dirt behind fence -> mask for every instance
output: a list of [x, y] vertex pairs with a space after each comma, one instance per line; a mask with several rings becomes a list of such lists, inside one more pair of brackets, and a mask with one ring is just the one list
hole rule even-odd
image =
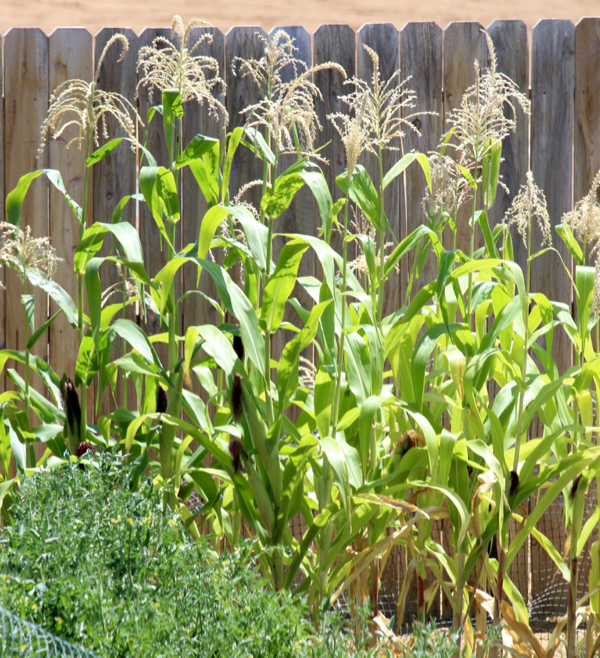
[[245, 3], [238, 0], [223, 0], [211, 3], [200, 3], [189, 0], [167, 3], [157, 0], [27, 0], [2, 0], [0, 11], [0, 32], [4, 33], [12, 27], [39, 27], [48, 34], [57, 26], [84, 26], [93, 34], [104, 26], [128, 26], [138, 33], [146, 26], [169, 26], [174, 13], [180, 13], [185, 20], [195, 17], [204, 18], [224, 32], [234, 25], [259, 25], [268, 31], [274, 26], [301, 25], [311, 32], [323, 23], [347, 23], [355, 30], [366, 22], [392, 22], [399, 30], [407, 21], [434, 21], [442, 28], [452, 21], [476, 20], [486, 27], [495, 19], [521, 19], [531, 27], [541, 18], [569, 19], [575, 23], [583, 16], [598, 15], [598, 0], [573, 0], [567, 3], [562, 0], [505, 0], [501, 2], [474, 0], [432, 0], [426, 3], [407, 0], [305, 0], [299, 2], [284, 2], [280, 0], [255, 0]]

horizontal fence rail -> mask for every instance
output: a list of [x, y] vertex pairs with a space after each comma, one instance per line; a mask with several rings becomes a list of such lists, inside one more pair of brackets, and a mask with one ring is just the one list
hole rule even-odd
[[[530, 118], [517, 109], [517, 130], [504, 141], [501, 174], [505, 185], [490, 212], [493, 224], [499, 222], [531, 169], [536, 183], [545, 193], [553, 226], [587, 193], [600, 164], [600, 18], [584, 18], [576, 25], [567, 20], [542, 20], [530, 30], [522, 21], [495, 21], [487, 28], [497, 53], [498, 69], [512, 78], [533, 104]], [[407, 132], [403, 149], [430, 152], [440, 145], [449, 114], [459, 106], [465, 90], [475, 81], [474, 61], [487, 66], [490, 54], [479, 22], [454, 22], [443, 29], [431, 23], [408, 23], [400, 30], [390, 24], [366, 24], [355, 33], [348, 25], [322, 25], [311, 35], [301, 27], [274, 28], [268, 35], [258, 26], [235, 27], [225, 34], [214, 28], [196, 28], [189, 38], [194, 44], [202, 30], [213, 33], [212, 43], [203, 42], [200, 53], [216, 58], [228, 89], [221, 99], [229, 115], [228, 130], [245, 123], [243, 109], [258, 99], [252, 82], [231, 73], [235, 58], [261, 57], [264, 39], [283, 29], [294, 38], [298, 57], [310, 65], [332, 61], [341, 65], [348, 75], [371, 79], [371, 64], [363, 46], [368, 45], [380, 55], [382, 80], [389, 79], [399, 67], [402, 79], [417, 93], [416, 108], [406, 109], [406, 116], [426, 112], [411, 119], [418, 132]], [[129, 51], [118, 64], [119, 49], [110, 50], [99, 73], [99, 87], [123, 94], [135, 104], [144, 122], [152, 103], [146, 90], [136, 91], [141, 74], [136, 67], [139, 50], [159, 36], [171, 37], [169, 29], [147, 28], [137, 35], [129, 29], [103, 28], [94, 36], [82, 28], [59, 28], [47, 36], [37, 28], [17, 28], [0, 37], [0, 216], [5, 217], [4, 200], [21, 176], [37, 168], [59, 168], [69, 194], [80, 204], [83, 194], [84, 150], [64, 149], [68, 134], [40, 149], [40, 127], [46, 115], [53, 89], [71, 77], [91, 81], [101, 50], [113, 34], [123, 32], [129, 40]], [[79, 239], [79, 226], [61, 195], [42, 178], [34, 182], [23, 207], [22, 220], [36, 238], [48, 235], [62, 260], [55, 279], [76, 299], [73, 258]], [[137, 193], [136, 154], [123, 145], [94, 167], [88, 214], [95, 221], [110, 222], [114, 209], [123, 196]], [[323, 168], [335, 201], [341, 194], [334, 179], [346, 169], [344, 147], [326, 115], [345, 109], [338, 98], [351, 90], [337, 70], [326, 69], [316, 73], [314, 81], [323, 96], [316, 103], [322, 129], [317, 143], [328, 162]], [[425, 221], [421, 204], [426, 182], [416, 166], [395, 181], [386, 192], [386, 212], [398, 241]], [[0, 270], [5, 290], [0, 292], [0, 349], [24, 350], [22, 285], [13, 272]], [[64, 317], [59, 317], [36, 346], [36, 353], [51, 363], [56, 373], [73, 375], [77, 356], [73, 331]], [[571, 283], [562, 270], [558, 254], [549, 251], [532, 263], [532, 290], [542, 292], [550, 299], [572, 305]], [[157, 229], [145, 205], [131, 202], [123, 210], [122, 219], [137, 226], [152, 276], [165, 264]], [[194, 179], [187, 170], [182, 179], [182, 213], [177, 248], [195, 241], [206, 206]], [[309, 190], [302, 190], [274, 230], [278, 232], [315, 234], [317, 212]], [[226, 127], [203, 107], [187, 106], [183, 128], [184, 145], [197, 133], [219, 136]], [[262, 163], [246, 150], [239, 149], [231, 175], [230, 192], [232, 199], [244, 184], [262, 177]], [[543, 550], [529, 543], [520, 571], [532, 574], [521, 589], [529, 605], [542, 600], [542, 579], [536, 577]], [[198, 295], [189, 295], [183, 305], [180, 328], [217, 321], [214, 309]], [[387, 288], [386, 314], [402, 306], [412, 261], [406, 260]], [[157, 118], [150, 126], [147, 146], [161, 165], [167, 164], [167, 150]], [[399, 552], [389, 561], [394, 573], [388, 586], [395, 602], [401, 584], [405, 558]], [[570, 347], [564, 334], [555, 340], [555, 362], [562, 373], [571, 365]], [[36, 289], [36, 327], [40, 327], [58, 309]], [[182, 269], [178, 296], [196, 287], [196, 269]], [[457, 247], [468, 253], [469, 230], [465, 216], [459, 224]], [[118, 282], [116, 269], [102, 271], [103, 290]], [[523, 265], [527, 256], [519, 236], [514, 236], [516, 260]], [[149, 334], [161, 331], [156, 318], [147, 318], [142, 324]], [[301, 275], [318, 274], [309, 255], [303, 262]], [[200, 287], [211, 295], [216, 295], [212, 282], [203, 274]], [[116, 403], [124, 403], [122, 379], [117, 380]], [[435, 278], [433, 262], [426, 264], [423, 280]], [[122, 134], [111, 118], [107, 127], [111, 138]], [[566, 264], [572, 262], [566, 248], [554, 241]], [[376, 184], [378, 176], [371, 160], [363, 158]], [[257, 187], [247, 193], [244, 200], [257, 203]], [[532, 252], [538, 250], [542, 235], [535, 234]], [[105, 413], [111, 404], [107, 396], [102, 408]], [[402, 154], [390, 155], [387, 167]], [[94, 398], [91, 394], [89, 414], [93, 414]], [[562, 552], [564, 539], [555, 540]], [[9, 385], [3, 377], [0, 390]]]

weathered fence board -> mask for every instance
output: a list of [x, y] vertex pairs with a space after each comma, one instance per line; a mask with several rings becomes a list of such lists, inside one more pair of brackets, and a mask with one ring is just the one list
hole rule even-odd
[[588, 193], [594, 178], [600, 169], [600, 68], [597, 64], [600, 59], [600, 18], [583, 18], [575, 27], [575, 114], [574, 137], [574, 177], [573, 200], [577, 202]]
[[[382, 87], [392, 78], [395, 85], [399, 83], [399, 32], [393, 25], [388, 23], [363, 25], [357, 32], [357, 77], [371, 82], [374, 74], [372, 59], [364, 46], [368, 46], [379, 55], [379, 74]], [[397, 178], [384, 190], [384, 211], [393, 231], [393, 236], [386, 233], [383, 242], [391, 242], [395, 244], [405, 236], [399, 201], [399, 179]], [[386, 316], [398, 308], [400, 279], [394, 270], [385, 284], [384, 292], [383, 315]], [[363, 156], [362, 163], [367, 169], [375, 187], [379, 192], [380, 182], [378, 159], [377, 155], [368, 153]], [[397, 151], [387, 150], [383, 151], [383, 172], [387, 171], [398, 161], [401, 145], [399, 139], [395, 139], [388, 145], [397, 149]], [[375, 244], [379, 249], [379, 236]]]
[[[91, 226], [92, 221], [110, 222], [116, 206], [124, 196], [134, 194], [137, 188], [136, 165], [136, 155], [129, 147], [129, 143], [124, 141], [111, 153], [93, 167], [93, 216], [86, 226]], [[129, 41], [129, 49], [122, 61], [118, 62], [121, 52], [120, 44], [114, 44], [107, 53], [99, 73], [98, 88], [113, 92], [118, 92], [133, 102], [136, 90], [136, 65], [138, 50], [138, 36], [130, 29], [103, 28], [95, 37], [95, 69], [106, 44], [114, 34], [123, 33]], [[113, 263], [105, 263], [100, 270], [102, 289], [106, 290], [116, 284], [122, 287], [122, 281]], [[136, 204], [130, 201], [123, 209], [121, 220], [136, 225]], [[109, 138], [124, 136], [124, 132], [112, 117], [107, 117], [106, 121]], [[118, 376], [115, 391], [116, 406], [123, 405], [125, 380]], [[115, 407], [111, 396], [105, 392], [102, 404], [102, 414]], [[127, 381], [127, 399], [132, 409], [136, 406], [133, 384]], [[107, 256], [110, 250], [111, 240], [107, 238], [100, 255]], [[125, 314], [128, 319], [135, 320], [134, 309], [130, 306]], [[107, 141], [100, 135], [100, 144]], [[113, 349], [114, 358], [118, 356], [117, 350]]]
[[[182, 177], [182, 246], [193, 244], [198, 240], [201, 221], [207, 209], [207, 205], [199, 186], [190, 170], [185, 167]], [[185, 146], [197, 134], [223, 139], [225, 126], [225, 117], [217, 118], [210, 115], [206, 103], [199, 108], [192, 101], [184, 108], [183, 131], [183, 142]], [[218, 62], [220, 78], [225, 79], [225, 37], [217, 28], [194, 28], [189, 37], [188, 48], [192, 49], [204, 33], [212, 34], [212, 43], [205, 38], [192, 54], [213, 58]], [[190, 294], [183, 301], [183, 328], [209, 323], [216, 325], [220, 324], [219, 314], [205, 298], [197, 294]], [[182, 267], [182, 289], [184, 294], [197, 289], [197, 267], [187, 264]], [[216, 288], [211, 277], [203, 270], [200, 282], [200, 289], [211, 298], [217, 298]], [[201, 392], [196, 378], [193, 378], [196, 393]], [[224, 105], [225, 97], [221, 92], [216, 96]]]
[[[93, 36], [84, 28], [58, 28], [49, 37], [49, 87], [51, 94], [63, 83], [70, 79], [79, 79], [91, 83], [93, 76]], [[50, 185], [49, 196], [49, 233], [52, 245], [64, 260], [58, 266], [55, 279], [71, 296], [73, 300], [77, 300], [77, 278], [74, 274], [74, 255], [80, 240], [80, 225], [61, 193]], [[51, 168], [60, 170], [67, 192], [81, 206], [83, 202], [83, 187], [86, 153], [86, 144], [73, 143], [69, 149], [64, 148], [78, 134], [77, 127], [71, 126], [62, 136], [49, 141], [49, 163]], [[71, 327], [62, 313], [56, 319], [49, 329], [49, 359], [54, 370], [61, 377], [65, 372], [74, 382], [77, 358], [76, 339], [76, 330]], [[93, 387], [87, 399], [88, 417], [93, 417]], [[88, 213], [92, 205], [92, 186], [88, 184]], [[50, 315], [58, 311], [58, 305], [50, 300]], [[65, 345], [72, 345], [73, 349], [65, 349]]]
[[[161, 115], [156, 113], [152, 121], [148, 124], [148, 114], [151, 107], [162, 103], [161, 91], [153, 85], [150, 87], [141, 83], [145, 71], [140, 67], [137, 72], [137, 89], [138, 93], [137, 108], [141, 118], [145, 125], [144, 133], [147, 137], [146, 146], [155, 158], [157, 165], [169, 169], [171, 165], [164, 133], [163, 123]], [[167, 245], [164, 240], [161, 241], [160, 232], [151, 212], [146, 203], [140, 203], [138, 212], [139, 222], [139, 234], [149, 276], [154, 277], [168, 261]], [[152, 48], [156, 41], [156, 47], [161, 50], [167, 47], [166, 40], [172, 41], [178, 46], [178, 36], [171, 37], [171, 30], [166, 28], [145, 28], [138, 37], [138, 53], [144, 48]], [[163, 333], [160, 322], [160, 317], [148, 308], [145, 319], [141, 314], [139, 321], [141, 326], [149, 336]], [[155, 348], [162, 363], [168, 364], [168, 346], [164, 343], [156, 343]], [[180, 276], [175, 278], [175, 289], [176, 299], [181, 295], [181, 286], [176, 284], [181, 280]], [[179, 230], [177, 225], [174, 246], [176, 252], [180, 250]], [[145, 159], [140, 166], [147, 165]]]
[[[517, 103], [514, 103], [516, 112], [505, 106], [505, 111], [510, 116], [516, 118], [516, 130], [503, 140], [502, 153], [503, 161], [500, 169], [501, 181], [508, 189], [508, 191], [499, 185], [494, 205], [490, 209], [490, 226], [492, 227], [501, 221], [520, 188], [526, 181], [526, 175], [529, 168], [529, 154], [523, 145], [528, 143], [529, 127], [529, 118]], [[527, 26], [521, 21], [493, 21], [488, 30], [493, 42], [497, 58], [497, 70], [512, 79], [524, 95], [528, 97], [529, 77], [529, 54]], [[521, 238], [514, 229], [512, 235], [516, 260], [522, 268], [526, 267], [526, 252]]]
[[[295, 233], [313, 235], [317, 234], [320, 223], [317, 219], [318, 214], [313, 195], [306, 184], [296, 195], [289, 207], [275, 222], [274, 233], [288, 234]], [[284, 31], [294, 42], [294, 57], [305, 64], [308, 70], [312, 65], [312, 49], [311, 36], [303, 27], [295, 26], [276, 26], [269, 32], [269, 40], [272, 40], [278, 31]], [[292, 332], [283, 331], [277, 333], [273, 340], [273, 358], [279, 360], [285, 346], [294, 336]], [[314, 254], [312, 249], [308, 249], [303, 256], [297, 276], [314, 276]], [[293, 293], [306, 309], [311, 307], [311, 299], [300, 284], [296, 283]], [[280, 156], [278, 163], [278, 175], [284, 171], [297, 160], [295, 153]], [[277, 264], [280, 251], [287, 239], [281, 237], [274, 240], [274, 262]], [[283, 319], [298, 325], [296, 312], [288, 304]], [[290, 82], [294, 76], [294, 68], [289, 65], [281, 71], [283, 83]], [[308, 358], [313, 351], [310, 347], [304, 357]], [[298, 74], [304, 72], [299, 66]]]
[[[260, 100], [260, 94], [256, 82], [249, 76], [242, 77], [239, 71], [239, 63], [236, 59], [259, 59], [263, 56], [264, 48], [264, 43], [260, 37], [267, 38], [263, 29], [257, 26], [234, 27], [227, 34], [226, 61], [227, 83], [227, 109], [229, 116], [229, 131], [246, 123], [247, 113], [242, 113], [244, 109]], [[236, 152], [231, 171], [229, 192], [232, 200], [237, 196], [244, 184], [263, 178], [263, 162], [248, 150], [240, 146]], [[257, 209], [260, 205], [260, 186], [256, 186], [243, 195], [242, 200], [252, 203]]]
[[[420, 133], [420, 137], [415, 131], [407, 130], [404, 142], [404, 152], [414, 150], [425, 153], [433, 151], [438, 147], [443, 133], [443, 32], [434, 22], [423, 23], [409, 23], [401, 30], [401, 59], [402, 79], [408, 87], [414, 90], [416, 97], [414, 108], [405, 107], [402, 115], [407, 118], [419, 112], [429, 112], [433, 114], [422, 114], [411, 120]], [[401, 194], [401, 207], [405, 209], [404, 220], [406, 222], [405, 235], [409, 234], [425, 221], [425, 215], [422, 208], [422, 201], [427, 185], [425, 178], [417, 163], [413, 163], [406, 172]], [[425, 264], [419, 286], [413, 287], [413, 291], [437, 278], [437, 262], [431, 253]], [[414, 257], [412, 252], [401, 266], [402, 280], [400, 306], [404, 303], [408, 281]]]
[[[344, 197], [336, 182], [336, 177], [346, 170], [346, 153], [340, 136], [326, 116], [347, 109], [338, 97], [353, 92], [353, 85], [344, 84], [344, 76], [336, 69], [326, 69], [315, 73], [314, 80], [324, 99], [316, 101], [316, 109], [323, 129], [319, 141], [319, 146], [329, 144], [320, 153], [329, 163], [322, 168], [334, 201]], [[313, 34], [313, 54], [315, 66], [327, 62], [335, 62], [342, 66], [348, 78], [354, 76], [356, 68], [355, 41], [355, 34], [347, 24], [321, 25]], [[342, 240], [339, 234], [333, 233], [331, 245], [341, 253], [342, 251]], [[342, 226], [343, 210], [339, 217]], [[352, 218], [349, 212], [349, 223]]]
[[[541, 20], [532, 30], [532, 65], [531, 88], [532, 103], [531, 134], [531, 168], [535, 182], [545, 194], [552, 226], [556, 226], [561, 220], [564, 213], [571, 209], [573, 155], [574, 93], [575, 76], [574, 71], [575, 29], [570, 21]], [[549, 252], [533, 261], [531, 271], [531, 290], [543, 292], [549, 299], [571, 305], [572, 298], [571, 283], [561, 264], [557, 254]], [[554, 337], [553, 356], [559, 372], [565, 372], [572, 363], [571, 344], [564, 331], [557, 331]], [[554, 233], [552, 239], [565, 262], [570, 268], [571, 258], [566, 248]], [[540, 231], [536, 224], [532, 240], [537, 251], [541, 242]]]
[[[34, 28], [11, 29], [6, 35], [4, 44], [5, 74], [5, 188], [8, 192], [16, 186], [20, 177], [34, 170], [47, 166], [49, 151], [45, 148], [40, 158], [36, 158], [40, 142], [39, 128], [45, 119], [48, 106], [48, 38], [41, 30]], [[25, 330], [24, 311], [21, 301], [23, 285], [15, 270], [6, 269], [6, 348], [25, 350]], [[38, 238], [48, 236], [48, 185], [44, 177], [34, 182], [24, 202], [21, 215], [21, 228], [30, 227], [32, 236]], [[40, 327], [47, 320], [47, 295], [28, 286], [28, 293], [33, 294], [35, 302], [35, 328]], [[47, 358], [47, 333], [38, 340], [34, 353], [43, 358]], [[41, 391], [41, 384], [36, 377], [32, 377], [31, 382]], [[21, 375], [24, 371], [20, 364], [16, 369]]]
[[[488, 51], [486, 40], [480, 24], [476, 22], [454, 22], [447, 26], [444, 32], [444, 127], [446, 131], [450, 128], [449, 118], [452, 112], [460, 107], [463, 95], [476, 82], [475, 59], [478, 63], [482, 69], [487, 65]], [[471, 203], [467, 202], [458, 213], [456, 229], [456, 246], [466, 254], [470, 253], [470, 240], [471, 232], [469, 222], [472, 210]], [[475, 250], [483, 243], [478, 231], [475, 231]]]

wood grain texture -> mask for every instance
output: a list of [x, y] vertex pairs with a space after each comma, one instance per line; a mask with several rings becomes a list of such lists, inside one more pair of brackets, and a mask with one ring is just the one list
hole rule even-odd
[[[93, 215], [87, 223], [88, 227], [94, 222], [111, 222], [114, 209], [123, 197], [135, 193], [137, 188], [136, 165], [136, 155], [129, 147], [129, 142], [123, 142], [119, 147], [93, 167]], [[116, 33], [123, 33], [129, 41], [129, 50], [121, 62], [117, 62], [121, 52], [119, 44], [113, 45], [106, 55], [99, 73], [98, 87], [105, 90], [120, 93], [134, 104], [137, 78], [136, 67], [138, 48], [138, 37], [131, 29], [104, 28], [95, 36], [95, 67], [108, 40]], [[104, 414], [124, 403], [124, 380], [122, 370], [117, 379], [114, 399], [106, 390], [98, 413]], [[101, 285], [103, 290], [122, 282], [113, 263], [105, 263], [100, 270]], [[123, 210], [121, 221], [126, 221], [136, 226], [136, 204], [130, 201]], [[106, 122], [109, 138], [124, 136], [124, 132], [113, 118], [109, 117]], [[135, 409], [137, 404], [133, 383], [127, 381], [127, 402], [130, 409]], [[125, 313], [126, 317], [135, 321], [134, 309], [130, 306]], [[100, 255], [107, 256], [111, 242], [108, 238]], [[110, 360], [118, 358], [119, 352], [114, 348]], [[106, 141], [101, 136], [100, 143]]]
[[[192, 173], [185, 167], [182, 177], [182, 246], [193, 244], [198, 240], [201, 223], [207, 208], [205, 199]], [[195, 101], [190, 101], [184, 107], [183, 130], [184, 145], [188, 143], [197, 134], [223, 139], [226, 120], [224, 114], [217, 117], [211, 116], [206, 105], [199, 106]], [[188, 48], [192, 48], [205, 33], [212, 34], [212, 43], [206, 38], [193, 53], [200, 56], [213, 57], [218, 63], [220, 78], [225, 79], [225, 38], [222, 32], [215, 28], [194, 28], [190, 34]], [[188, 327], [206, 324], [220, 325], [220, 317], [214, 307], [199, 294], [190, 294], [183, 302], [183, 334]], [[213, 299], [220, 300], [216, 288], [209, 273], [202, 271], [199, 287], [197, 283], [197, 267], [187, 264], [182, 267], [182, 289], [184, 294], [194, 290], [199, 290]], [[199, 382], [193, 377], [194, 392], [201, 394]], [[221, 103], [225, 104], [225, 98], [219, 89], [217, 96]], [[212, 254], [219, 260], [220, 256], [215, 249]]]
[[[315, 73], [314, 82], [321, 92], [323, 99], [316, 102], [316, 109], [323, 129], [317, 145], [329, 144], [320, 152], [329, 163], [323, 166], [323, 172], [334, 201], [344, 197], [336, 182], [336, 177], [346, 171], [346, 155], [342, 140], [326, 115], [333, 113], [346, 111], [347, 107], [339, 100], [339, 96], [347, 95], [353, 91], [353, 85], [344, 84], [344, 78], [338, 70], [327, 69]], [[342, 24], [320, 25], [313, 35], [313, 61], [315, 66], [327, 62], [335, 62], [341, 65], [345, 71], [348, 80], [355, 75], [356, 63], [355, 33], [348, 25]], [[342, 237], [335, 231], [332, 236], [332, 247], [342, 253]], [[339, 218], [341, 223], [344, 216], [341, 212]]]
[[[476, 82], [474, 63], [477, 59], [482, 68], [486, 66], [488, 57], [487, 44], [480, 24], [476, 22], [453, 22], [448, 25], [444, 31], [444, 120], [445, 130], [449, 129], [451, 125], [449, 118], [454, 109], [459, 108], [465, 91]], [[469, 202], [458, 212], [457, 223], [457, 248], [468, 254], [470, 249], [470, 234], [469, 219], [471, 215], [471, 202]], [[475, 250], [484, 243], [477, 227], [475, 235]], [[451, 244], [451, 238], [447, 244]]]
[[[4, 101], [0, 105], [0, 221], [5, 221], [5, 210], [4, 173], [5, 165], [4, 142]], [[5, 313], [6, 297], [4, 287], [5, 278], [4, 265], [0, 263], [0, 296], [0, 350], [5, 349], [5, 323], [6, 317]], [[4, 79], [3, 56], [3, 38], [0, 34], [0, 98], [4, 99]], [[4, 386], [4, 374], [0, 372], [0, 385]]]
[[[401, 59], [402, 79], [416, 94], [416, 107], [403, 109], [403, 115], [407, 116], [420, 112], [429, 112], [433, 114], [423, 114], [411, 120], [421, 135], [407, 129], [404, 141], [404, 152], [413, 150], [424, 153], [428, 153], [437, 149], [443, 133], [443, 32], [435, 23], [427, 23], [409, 23], [401, 30]], [[426, 220], [422, 205], [427, 185], [425, 178], [418, 164], [414, 163], [406, 172], [406, 186], [402, 185], [401, 205], [404, 209], [402, 220], [405, 224], [404, 235], [408, 235]], [[413, 284], [413, 292], [437, 278], [437, 259], [430, 254], [426, 262], [419, 281]], [[403, 305], [410, 271], [414, 261], [414, 251], [401, 264], [402, 283], [400, 305]]]
[[[531, 167], [534, 179], [546, 196], [549, 214], [553, 227], [560, 222], [564, 213], [572, 208], [573, 129], [574, 123], [574, 95], [575, 75], [574, 68], [575, 28], [569, 20], [542, 20], [532, 30], [532, 72], [531, 83], [532, 105], [531, 130]], [[571, 283], [563, 269], [557, 254], [550, 252], [538, 258], [532, 264], [531, 284], [532, 290], [543, 292], [551, 300], [566, 303], [571, 309], [572, 297]], [[565, 372], [572, 363], [571, 344], [563, 331], [557, 331], [554, 336], [553, 357], [560, 373]], [[555, 244], [567, 266], [571, 268], [571, 257], [561, 241], [555, 239]], [[541, 244], [540, 232], [536, 225], [532, 239], [533, 245]]]
[[[43, 156], [36, 158], [40, 142], [40, 127], [46, 116], [48, 105], [48, 37], [38, 29], [34, 28], [12, 29], [6, 34], [4, 44], [5, 144], [4, 184], [7, 195], [17, 184], [20, 177], [36, 169], [46, 167], [48, 163], [48, 150], [44, 149]], [[6, 348], [25, 350], [24, 311], [21, 301], [24, 286], [15, 271], [7, 268], [6, 275]], [[21, 216], [21, 228], [30, 227], [32, 236], [38, 238], [48, 236], [48, 183], [43, 176], [33, 183], [23, 204]], [[48, 318], [48, 296], [28, 285], [28, 293], [33, 293], [35, 302], [35, 328], [40, 327]], [[37, 355], [47, 360], [48, 339], [47, 332], [38, 341], [34, 350]], [[31, 384], [42, 392], [43, 388], [37, 377], [32, 377]], [[19, 365], [16, 369], [23, 377], [24, 369]]]
[[[497, 190], [496, 200], [489, 213], [491, 227], [500, 222], [517, 194], [520, 188], [526, 181], [526, 176], [529, 166], [528, 140], [529, 134], [529, 118], [516, 103], [516, 130], [504, 139], [502, 149], [503, 160], [500, 170], [502, 183], [507, 186], [508, 192], [499, 186]], [[515, 82], [521, 92], [528, 97], [529, 91], [529, 62], [528, 29], [523, 21], [504, 20], [506, 21], [495, 21], [489, 26], [488, 31], [493, 42], [496, 53], [499, 72], [503, 73]], [[513, 230], [512, 235], [516, 261], [522, 268], [526, 268], [527, 253], [520, 236]], [[512, 117], [513, 111], [506, 106], [505, 111]]]
[[[91, 82], [93, 75], [93, 36], [83, 28], [58, 28], [49, 36], [49, 87], [52, 93], [60, 85], [70, 79], [79, 79]], [[77, 304], [77, 278], [74, 272], [74, 257], [80, 238], [80, 224], [61, 194], [51, 185], [49, 195], [49, 233], [52, 244], [63, 261], [59, 263], [55, 278]], [[77, 135], [77, 129], [73, 126], [57, 139], [51, 139], [49, 143], [50, 167], [60, 171], [67, 191], [80, 206], [83, 202], [83, 185], [85, 168], [86, 148], [85, 141], [79, 149], [76, 143], [66, 150], [67, 143]], [[77, 349], [67, 349], [67, 345], [76, 345], [77, 334], [61, 313], [52, 324], [49, 333], [49, 353], [50, 363], [59, 377], [66, 373], [74, 382], [77, 357]], [[87, 398], [88, 406], [88, 417], [93, 419], [94, 391], [93, 386]], [[88, 214], [92, 207], [92, 186], [88, 185]], [[50, 300], [50, 314], [56, 313], [58, 306]]]
[[[374, 75], [372, 59], [364, 46], [368, 46], [379, 55], [379, 73], [382, 86], [392, 79], [392, 85], [396, 86], [400, 83], [399, 64], [400, 59], [398, 30], [391, 24], [387, 23], [364, 24], [357, 32], [357, 77], [371, 83]], [[393, 236], [386, 234], [384, 242], [391, 242], [395, 244], [405, 236], [403, 224], [400, 214], [400, 184], [398, 178], [384, 190], [384, 211], [393, 231]], [[393, 271], [384, 287], [383, 317], [399, 309], [399, 275]], [[366, 168], [378, 192], [380, 184], [378, 157], [372, 154], [365, 154], [360, 161]], [[384, 176], [399, 159], [401, 151], [386, 149], [382, 155]], [[401, 149], [400, 139], [393, 139], [389, 146], [396, 149]]]
[[[246, 59], [260, 59], [264, 52], [264, 44], [259, 35], [266, 39], [265, 31], [257, 26], [233, 27], [226, 35], [227, 107], [229, 118], [228, 131], [246, 124], [247, 114], [242, 113], [244, 109], [260, 100], [259, 90], [255, 82], [250, 76], [242, 77], [239, 73], [239, 63], [235, 58]], [[232, 166], [229, 190], [232, 199], [236, 196], [243, 185], [263, 177], [263, 162], [241, 144], [237, 150]], [[251, 203], [258, 209], [260, 205], [260, 186], [257, 186], [244, 195], [244, 201]]]
[[600, 58], [600, 18], [584, 18], [575, 26], [575, 113], [574, 136], [574, 183], [573, 196], [575, 203], [588, 193], [594, 178], [600, 167], [600, 68], [596, 65]]
[[[148, 113], [151, 107], [162, 103], [161, 90], [153, 86], [138, 85], [137, 110], [146, 126], [147, 138], [146, 147], [153, 155], [158, 165], [169, 169], [170, 165], [163, 124], [162, 115], [156, 112], [150, 124], [148, 124]], [[146, 203], [142, 202], [139, 205], [139, 234], [146, 262], [146, 268], [150, 277], [154, 277], [167, 263], [168, 256], [166, 243], [160, 239], [160, 232], [151, 212]], [[157, 38], [171, 41], [178, 47], [178, 37], [171, 35], [171, 30], [166, 28], [145, 28], [138, 37], [138, 49], [151, 48]], [[166, 329], [161, 327], [160, 316], [148, 310], [145, 318], [141, 315], [138, 322], [148, 336], [163, 333]], [[159, 357], [164, 367], [168, 369], [168, 346], [164, 343], [157, 343], [155, 346]], [[178, 299], [181, 294], [181, 276], [175, 278], [175, 294]], [[179, 252], [180, 244], [178, 226], [176, 229], [174, 250]], [[137, 84], [141, 81], [144, 74], [142, 68], [137, 71]], [[165, 49], [165, 41], [160, 40], [156, 45], [159, 50]]]
[[[318, 229], [318, 213], [312, 192], [305, 186], [296, 193], [290, 207], [275, 221], [274, 233], [295, 233], [313, 235], [317, 235]], [[302, 27], [285, 26], [273, 28], [269, 34], [270, 41], [278, 31], [283, 31], [293, 39], [295, 49], [294, 56], [303, 63], [308, 70], [312, 65], [312, 50], [311, 35]], [[286, 344], [295, 336], [292, 332], [281, 330], [275, 334], [273, 341], [273, 358], [278, 361]], [[310, 249], [304, 253], [297, 276], [314, 276], [314, 252]], [[292, 295], [298, 298], [301, 304], [306, 308], [312, 307], [311, 299], [297, 282]], [[282, 173], [297, 160], [296, 154], [289, 154], [279, 157], [277, 174]], [[287, 304], [283, 320], [291, 322], [297, 326], [301, 326], [297, 313]], [[287, 240], [282, 237], [276, 237], [274, 241], [274, 262], [277, 263], [281, 249]], [[294, 74], [292, 66], [286, 66], [282, 72], [282, 79], [284, 83], [293, 80]], [[312, 352], [309, 348], [303, 357], [308, 358]], [[297, 73], [302, 73], [303, 69], [299, 68]]]

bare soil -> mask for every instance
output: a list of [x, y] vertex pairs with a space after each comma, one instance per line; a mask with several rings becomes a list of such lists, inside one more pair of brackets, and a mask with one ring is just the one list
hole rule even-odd
[[145, 27], [169, 27], [173, 13], [179, 13], [186, 22], [191, 18], [203, 18], [225, 32], [235, 25], [259, 25], [268, 31], [274, 26], [301, 25], [311, 32], [323, 23], [347, 23], [355, 30], [367, 22], [392, 22], [399, 30], [408, 21], [435, 21], [442, 28], [452, 21], [476, 20], [486, 27], [495, 19], [520, 19], [531, 27], [541, 18], [568, 19], [575, 23], [583, 16], [600, 16], [600, 0], [503, 0], [496, 2], [489, 0], [339, 0], [299, 0], [295, 2], [280, 0], [219, 0], [202, 3], [191, 0], [181, 0], [171, 3], [160, 0], [0, 0], [0, 32], [5, 33], [12, 27], [39, 27], [49, 35], [56, 26], [83, 26], [93, 33], [106, 26], [129, 27], [139, 33]]

